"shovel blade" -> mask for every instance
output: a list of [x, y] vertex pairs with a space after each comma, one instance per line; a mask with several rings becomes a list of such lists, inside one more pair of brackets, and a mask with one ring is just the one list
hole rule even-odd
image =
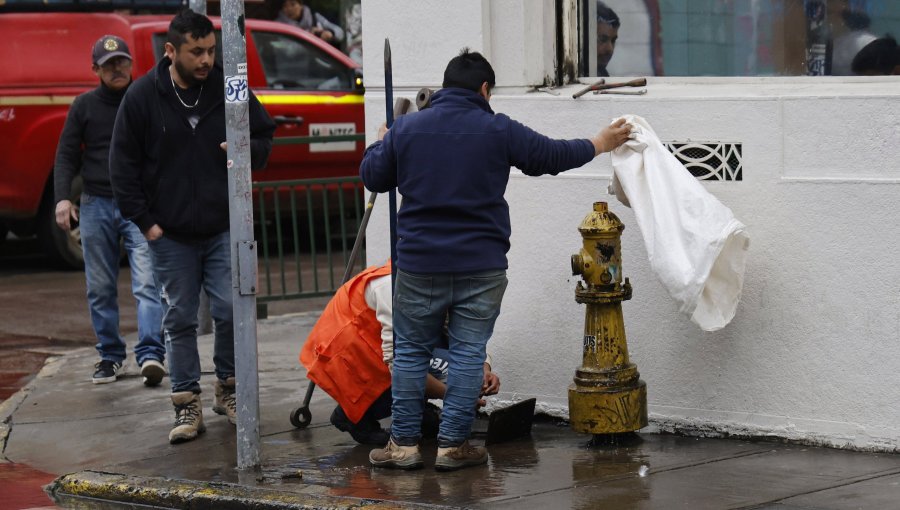
[[501, 409], [497, 409], [490, 414], [486, 436], [485, 445], [497, 444], [530, 435], [533, 422], [536, 399], [531, 398]]

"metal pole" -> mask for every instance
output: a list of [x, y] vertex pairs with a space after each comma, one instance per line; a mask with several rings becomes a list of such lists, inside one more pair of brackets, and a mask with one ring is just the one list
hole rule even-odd
[[196, 13], [206, 15], [207, 11], [206, 0], [189, 0], [188, 7], [189, 5], [189, 9]]
[[232, 284], [236, 379], [237, 425], [237, 469], [259, 467], [259, 407], [256, 317], [257, 257], [256, 243], [253, 239], [253, 227], [249, 119], [249, 91], [247, 77], [246, 41], [244, 30], [244, 6], [242, 0], [223, 0], [221, 4], [227, 153], [227, 166], [229, 184]]

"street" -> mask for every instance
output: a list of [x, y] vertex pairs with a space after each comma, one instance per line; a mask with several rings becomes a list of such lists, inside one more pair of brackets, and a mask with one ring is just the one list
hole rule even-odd
[[[87, 308], [84, 275], [82, 271], [58, 268], [43, 255], [36, 239], [19, 239], [11, 234], [0, 246], [0, 348], [0, 406], [30, 381], [43, 366], [47, 357], [81, 348], [90, 348], [96, 343]], [[8, 462], [0, 448], [0, 508], [7, 510], [46, 507], [54, 508], [41, 488], [58, 475], [34, 470], [27, 466]], [[128, 266], [122, 266], [119, 279], [120, 329], [123, 337], [137, 331], [136, 310], [130, 288], [130, 276]], [[278, 301], [268, 304], [269, 314], [274, 315], [322, 308], [328, 298], [315, 298], [306, 300]], [[0, 423], [0, 445], [5, 448], [8, 429]], [[89, 370], [84, 373], [85, 381], [92, 376]], [[19, 405], [10, 401], [7, 405]]]

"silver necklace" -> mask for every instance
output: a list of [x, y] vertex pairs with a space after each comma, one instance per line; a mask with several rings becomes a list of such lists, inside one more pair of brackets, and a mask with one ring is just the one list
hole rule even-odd
[[201, 84], [200, 91], [196, 100], [193, 105], [189, 105], [184, 102], [180, 96], [177, 91], [177, 86], [175, 82], [171, 72], [170, 73], [170, 79], [172, 83], [173, 89], [177, 98], [182, 105], [186, 108], [193, 108], [197, 106], [202, 95], [203, 88], [204, 84]]

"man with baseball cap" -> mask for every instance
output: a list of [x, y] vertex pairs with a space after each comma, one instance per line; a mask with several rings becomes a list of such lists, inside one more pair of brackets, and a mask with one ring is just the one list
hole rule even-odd
[[[113, 129], [118, 108], [131, 81], [132, 60], [127, 43], [115, 35], [104, 35], [92, 47], [92, 70], [100, 80], [98, 87], [77, 97], [69, 110], [57, 150], [54, 171], [56, 222], [61, 229], [70, 232], [77, 221], [84, 256], [88, 303], [93, 327], [98, 340], [96, 347], [100, 356], [92, 378], [95, 384], [115, 382], [120, 375], [126, 355], [126, 346], [119, 329], [117, 290], [120, 256], [120, 242], [124, 241], [131, 269], [132, 292], [137, 302], [138, 341], [133, 350], [145, 385], [154, 386], [159, 384], [166, 372], [164, 367], [165, 349], [160, 338], [162, 312], [159, 295], [153, 274], [147, 241], [135, 224], [123, 218], [115, 202], [109, 176], [109, 152]], [[80, 173], [83, 185], [79, 209], [71, 201], [73, 180]]]

